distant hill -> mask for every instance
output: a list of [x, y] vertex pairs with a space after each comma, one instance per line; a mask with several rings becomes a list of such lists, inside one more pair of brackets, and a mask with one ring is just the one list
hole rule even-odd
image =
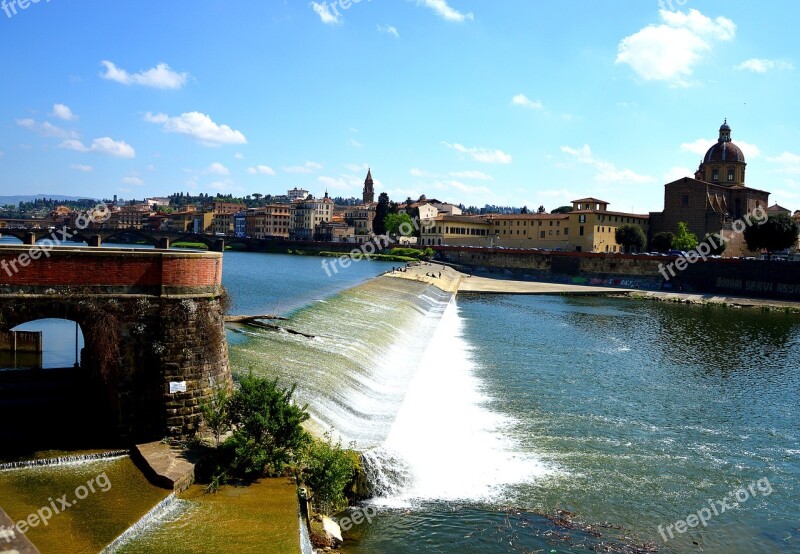
[[85, 199], [93, 199], [90, 197], [78, 197], [54, 194], [53, 195], [47, 194], [38, 194], [36, 195], [3, 196], [0, 196], [0, 206], [9, 205], [17, 205], [21, 202], [30, 202], [39, 199], [47, 198], [62, 201], [75, 201]]

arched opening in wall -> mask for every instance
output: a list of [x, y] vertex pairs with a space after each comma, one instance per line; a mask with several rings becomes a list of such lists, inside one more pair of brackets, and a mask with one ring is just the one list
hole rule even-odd
[[106, 387], [93, 376], [85, 359], [84, 337], [81, 327], [74, 321], [62, 319], [39, 319], [19, 325], [0, 336], [0, 418], [5, 424], [0, 426], [0, 457], [18, 457], [45, 450], [66, 450], [104, 448], [111, 445], [115, 418], [108, 407]]
[[2, 229], [0, 229], [0, 244], [18, 245], [23, 243], [20, 239], [16, 237], [8, 235], [2, 233]]

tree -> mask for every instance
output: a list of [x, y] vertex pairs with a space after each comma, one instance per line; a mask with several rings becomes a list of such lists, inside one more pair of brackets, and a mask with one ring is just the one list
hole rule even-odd
[[383, 191], [379, 196], [374, 219], [373, 222], [373, 230], [375, 234], [380, 235], [386, 234], [385, 220], [390, 211], [390, 200], [388, 194]]
[[673, 240], [674, 238], [674, 234], [665, 230], [664, 232], [660, 232], [654, 235], [651, 245], [654, 250], [658, 252], [668, 252], [672, 247]]
[[573, 207], [571, 206], [561, 206], [551, 211], [551, 214], [564, 214], [573, 211]]
[[218, 387], [213, 392], [209, 401], [202, 404], [201, 407], [205, 422], [215, 438], [215, 446], [219, 447], [221, 435], [228, 431], [230, 427], [228, 407], [229, 403], [229, 394], [226, 387]]
[[702, 243], [706, 243], [710, 248], [710, 254], [717, 256], [721, 256], [725, 251], [728, 245], [724, 241], [718, 240], [710, 234], [706, 234], [701, 242]]
[[525, 215], [529, 213], [527, 206], [523, 206], [520, 211], [520, 213], [521, 215]]
[[290, 464], [295, 462], [300, 452], [311, 439], [301, 425], [310, 418], [306, 406], [297, 406], [293, 401], [295, 386], [285, 389], [280, 387], [276, 381], [257, 377], [251, 373], [241, 379], [240, 386], [231, 397], [228, 406], [233, 433], [223, 445], [231, 454], [232, 461], [230, 467], [233, 472], [247, 478], [258, 478], [266, 475], [277, 476]]
[[696, 248], [698, 244], [697, 236], [693, 233], [689, 232], [687, 224], [684, 222], [678, 222], [678, 230], [672, 241], [672, 248], [676, 250], [685, 251], [692, 250]]
[[259, 205], [260, 200], [264, 195], [259, 193], [253, 193], [252, 196], [255, 200], [257, 205], [258, 203]]
[[618, 227], [615, 231], [615, 238], [616, 242], [623, 246], [625, 250], [629, 252], [635, 249], [642, 249], [645, 247], [647, 240], [646, 236], [643, 230], [639, 225], [633, 224], [625, 224]]
[[324, 440], [315, 440], [310, 443], [305, 458], [305, 466], [302, 473], [303, 482], [311, 489], [316, 508], [323, 513], [334, 513], [346, 506], [345, 489], [354, 479], [357, 471], [355, 453], [344, 450], [340, 441], [334, 443], [330, 433], [325, 433]]
[[546, 213], [546, 210], [544, 206], [542, 205], [540, 205], [537, 211], [537, 213], [542, 214]]
[[800, 227], [786, 214], [781, 214], [768, 217], [767, 221], [761, 224], [755, 224], [746, 228], [744, 232], [744, 237], [749, 249], [753, 251], [757, 251], [766, 250], [769, 260], [774, 252], [783, 250], [794, 246], [797, 242], [800, 231]]
[[413, 219], [407, 213], [400, 213], [396, 214], [390, 214], [384, 219], [385, 232], [391, 235], [395, 235], [410, 236], [414, 231]]

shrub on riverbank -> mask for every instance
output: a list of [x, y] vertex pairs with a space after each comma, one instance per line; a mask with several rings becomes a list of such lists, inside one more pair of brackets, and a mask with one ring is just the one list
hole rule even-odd
[[[293, 474], [313, 492], [311, 498], [318, 510], [328, 513], [333, 513], [347, 506], [347, 498], [356, 498], [363, 494], [364, 487], [358, 485], [363, 481], [359, 452], [343, 449], [341, 442], [334, 443], [329, 433], [322, 440], [312, 438], [302, 426], [309, 417], [306, 406], [297, 406], [292, 399], [296, 387], [282, 388], [277, 381], [260, 378], [251, 373], [241, 379], [238, 388], [230, 395], [223, 389], [216, 391], [211, 400], [203, 405], [203, 413], [207, 426], [214, 436], [217, 448], [205, 447], [203, 468], [197, 476], [209, 482], [208, 490], [212, 492], [231, 479], [252, 481], [262, 477]], [[220, 436], [228, 431], [232, 431], [229, 437], [220, 444]]]
[[313, 440], [309, 445], [304, 457], [304, 465], [301, 475], [302, 480], [312, 491], [311, 501], [320, 513], [334, 513], [346, 507], [348, 503], [345, 492], [358, 477], [358, 462], [360, 458], [357, 453], [343, 449], [341, 441], [334, 442], [330, 433], [326, 433], [323, 440]]
[[204, 243], [200, 242], [188, 242], [180, 241], [172, 244], [171, 247], [176, 248], [180, 248], [202, 250], [209, 250], [208, 246]]

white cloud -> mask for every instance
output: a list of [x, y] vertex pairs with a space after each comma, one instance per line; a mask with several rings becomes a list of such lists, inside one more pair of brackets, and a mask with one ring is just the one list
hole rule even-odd
[[100, 63], [105, 67], [105, 73], [100, 73], [103, 79], [114, 81], [126, 85], [138, 85], [163, 89], [180, 89], [185, 85], [189, 77], [189, 73], [180, 73], [173, 71], [167, 63], [161, 63], [151, 69], [132, 74], [123, 69], [119, 68], [111, 61], [104, 60]]
[[243, 160], [245, 156], [244, 155], [243, 153], [239, 152], [238, 152], [234, 154], [234, 158], [238, 160]]
[[240, 192], [244, 190], [241, 186], [237, 185], [232, 179], [225, 179], [212, 182], [207, 186], [210, 188], [222, 192]]
[[272, 168], [266, 165], [259, 165], [257, 166], [248, 168], [248, 173], [253, 175], [258, 174], [274, 176], [276, 173]]
[[65, 140], [59, 146], [62, 148], [73, 150], [80, 152], [95, 152], [121, 158], [135, 158], [135, 149], [124, 141], [115, 141], [108, 137], [102, 137], [94, 140], [90, 146], [86, 146], [80, 140]]
[[73, 170], [83, 172], [85, 173], [92, 172], [94, 168], [93, 167], [89, 165], [79, 164], [73, 164], [68, 167]]
[[512, 104], [523, 107], [533, 109], [542, 109], [543, 107], [542, 103], [539, 100], [533, 101], [528, 98], [523, 94], [519, 94], [514, 96], [512, 100]]
[[471, 12], [463, 13], [449, 6], [447, 0], [417, 0], [417, 4], [428, 8], [434, 11], [439, 16], [447, 21], [458, 22], [462, 22], [466, 20], [474, 20], [474, 16]]
[[396, 38], [400, 38], [399, 32], [394, 26], [388, 25], [384, 25], [378, 24], [377, 27], [378, 32], [384, 34], [388, 34]]
[[765, 73], [771, 70], [792, 70], [794, 67], [791, 62], [784, 60], [775, 60], [756, 58], [751, 58], [735, 66], [735, 69], [742, 71], [749, 71], [757, 73]]
[[512, 161], [512, 156], [498, 149], [494, 150], [481, 147], [477, 147], [469, 148], [457, 143], [454, 144], [443, 142], [443, 144], [450, 148], [455, 150], [460, 153], [468, 155], [477, 161], [482, 163], [505, 164], [510, 164]]
[[788, 152], [784, 152], [776, 157], [767, 157], [768, 162], [777, 166], [777, 171], [781, 173], [792, 174], [800, 174], [800, 155]]
[[671, 11], [662, 9], [659, 13], [662, 21], [661, 25], [650, 25], [623, 39], [618, 46], [617, 64], [626, 63], [644, 80], [667, 82], [674, 86], [688, 86], [695, 67], [711, 49], [714, 42], [727, 42], [734, 38], [737, 26], [729, 19], [720, 16], [713, 20], [694, 9], [689, 10], [688, 14], [678, 11]]
[[144, 181], [137, 176], [133, 175], [132, 176], [128, 176], [122, 179], [121, 181], [123, 184], [137, 186], [144, 186]]
[[595, 181], [602, 183], [624, 183], [641, 184], [653, 182], [654, 177], [638, 174], [629, 169], [619, 169], [612, 163], [604, 160], [596, 159], [592, 154], [590, 146], [588, 144], [578, 149], [574, 149], [567, 146], [562, 146], [561, 151], [575, 158], [580, 163], [592, 166], [596, 170]]
[[64, 139], [73, 139], [78, 137], [77, 133], [60, 128], [48, 122], [38, 123], [32, 119], [28, 118], [26, 119], [20, 119], [16, 120], [17, 125], [27, 129], [40, 135], [40, 136]]
[[457, 191], [464, 194], [471, 195], [479, 194], [483, 195], [487, 195], [491, 193], [490, 189], [484, 186], [477, 186], [467, 185], [457, 180], [446, 180], [442, 181], [438, 181], [428, 186], [432, 187], [434, 190], [445, 191]]
[[205, 172], [207, 174], [213, 174], [226, 176], [230, 174], [230, 170], [222, 164], [218, 162], [214, 162], [208, 167]]
[[354, 139], [349, 139], [349, 144], [357, 148], [362, 148], [363, 146], [363, 144], [359, 142]]
[[357, 164], [349, 163], [351, 164], [346, 164], [343, 166], [349, 170], [349, 171], [354, 172], [358, 172], [365, 171], [369, 169], [369, 165], [365, 163], [363, 164]]
[[673, 166], [664, 174], [663, 179], [665, 183], [670, 183], [675, 181], [684, 177], [694, 177], [695, 171], [685, 167]]
[[69, 107], [63, 104], [58, 103], [53, 106], [53, 110], [51, 116], [67, 121], [71, 121], [77, 119], [77, 116], [73, 113]]
[[[689, 152], [703, 157], [711, 147], [719, 141], [716, 139], [704, 139], [700, 138], [692, 142], [684, 143], [680, 144], [680, 150], [684, 152]], [[751, 159], [758, 158], [761, 154], [759, 147], [753, 144], [737, 140], [733, 142], [739, 147], [740, 147], [746, 159]]]
[[209, 146], [218, 146], [224, 144], [247, 144], [247, 139], [243, 134], [227, 125], [220, 125], [214, 122], [208, 115], [196, 111], [184, 113], [179, 116], [171, 117], [163, 113], [155, 114], [148, 112], [145, 116], [145, 121], [163, 126], [164, 132], [182, 134], [195, 138], [202, 144]]
[[495, 179], [492, 176], [480, 171], [471, 170], [457, 171], [452, 171], [445, 175], [434, 173], [416, 168], [412, 168], [409, 172], [411, 176], [419, 178], [430, 178], [441, 179], [445, 178], [466, 179], [488, 181], [492, 181]]
[[304, 165], [300, 166], [291, 166], [282, 168], [284, 172], [288, 173], [299, 174], [309, 174], [322, 169], [323, 165], [316, 162], [306, 161]]
[[311, 8], [316, 12], [323, 24], [340, 24], [342, 20], [341, 14], [332, 12], [329, 5], [325, 2], [320, 3], [312, 1], [310, 4]]
[[489, 175], [480, 171], [471, 170], [462, 171], [450, 172], [450, 176], [455, 178], [468, 179], [489, 181], [493, 181], [495, 179], [490, 175]]

